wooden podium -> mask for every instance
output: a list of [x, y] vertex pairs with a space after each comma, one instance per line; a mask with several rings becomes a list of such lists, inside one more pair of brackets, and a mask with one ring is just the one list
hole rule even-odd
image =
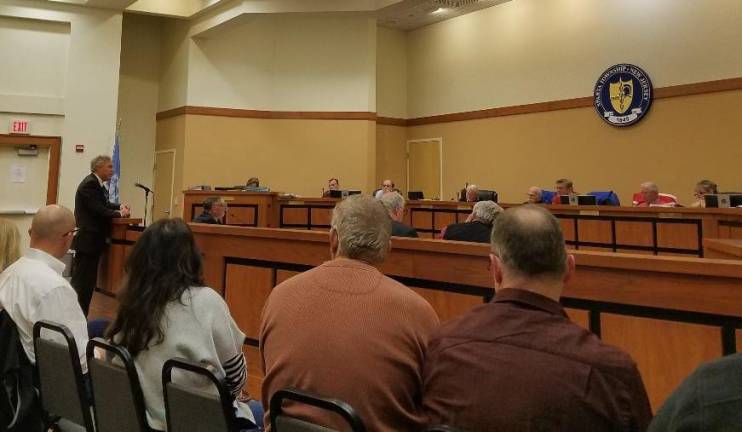
[[111, 243], [106, 252], [102, 255], [99, 266], [97, 287], [101, 289], [103, 293], [111, 296], [115, 296], [120, 287], [123, 277], [125, 261], [141, 231], [145, 228], [140, 225], [143, 219], [135, 218], [114, 218], [112, 222]]

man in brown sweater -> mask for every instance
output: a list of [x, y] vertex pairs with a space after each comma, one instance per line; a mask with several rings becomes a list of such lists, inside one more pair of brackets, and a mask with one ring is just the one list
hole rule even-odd
[[602, 342], [593, 334], [571, 322], [558, 302], [564, 286], [575, 271], [574, 258], [566, 253], [563, 236], [558, 221], [546, 210], [534, 204], [508, 209], [495, 219], [491, 242], [491, 265], [497, 291], [494, 301], [477, 307], [441, 327], [429, 343], [424, 368], [424, 410], [431, 425], [443, 424], [469, 431], [572, 431], [645, 431], [652, 417], [646, 392], [635, 364], [627, 354]]
[[[332, 260], [288, 280], [274, 288], [264, 308], [261, 326], [260, 345], [265, 376], [262, 387], [262, 401], [266, 412], [265, 421], [269, 423], [269, 402], [275, 391], [290, 387], [345, 401], [356, 410], [369, 430], [418, 431], [423, 424], [420, 408], [422, 382], [421, 369], [424, 351], [430, 334], [438, 324], [438, 318], [430, 305], [412, 290], [383, 275], [376, 267], [383, 262], [390, 248], [391, 221], [384, 206], [377, 200], [359, 195], [350, 197], [337, 205], [333, 212], [330, 240]], [[287, 412], [329, 427], [344, 429], [338, 418], [304, 406], [288, 405]]]

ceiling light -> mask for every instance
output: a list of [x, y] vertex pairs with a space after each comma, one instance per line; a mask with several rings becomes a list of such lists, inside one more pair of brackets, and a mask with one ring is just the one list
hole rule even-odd
[[439, 7], [439, 8], [431, 12], [433, 14], [439, 14], [443, 13], [447, 11], [447, 9], [442, 7]]

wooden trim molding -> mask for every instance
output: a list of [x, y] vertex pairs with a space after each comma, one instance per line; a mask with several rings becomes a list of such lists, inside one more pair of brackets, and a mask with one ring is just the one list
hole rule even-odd
[[6, 135], [0, 134], [0, 146], [15, 146], [34, 145], [49, 148], [49, 161], [46, 205], [57, 203], [58, 194], [59, 176], [61, 161], [61, 137], [22, 135]]
[[376, 114], [372, 112], [357, 112], [349, 111], [345, 112], [323, 111], [272, 111], [241, 109], [212, 107], [192, 106], [184, 106], [157, 113], [156, 118], [158, 120], [184, 115], [195, 115], [216, 116], [240, 118], [267, 119], [290, 119], [313, 120], [355, 120], [376, 121]]
[[406, 127], [408, 124], [408, 120], [403, 118], [385, 117], [377, 116], [376, 121], [377, 124], [385, 125], [398, 126]]
[[[502, 107], [406, 119], [378, 116], [372, 112], [271, 111], [195, 106], [184, 106], [157, 113], [157, 120], [165, 119], [186, 114], [245, 118], [268, 119], [348, 120], [359, 120], [374, 121], [378, 124], [398, 126], [414, 126], [491, 118], [505, 116], [537, 113], [570, 109], [593, 107], [593, 96], [576, 98]], [[660, 99], [728, 91], [742, 90], [742, 77], [655, 88], [655, 99]]]

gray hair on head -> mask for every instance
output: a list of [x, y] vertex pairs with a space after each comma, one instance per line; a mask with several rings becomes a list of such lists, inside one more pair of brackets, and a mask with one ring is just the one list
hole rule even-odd
[[658, 185], [653, 182], [649, 181], [641, 184], [640, 187], [642, 190], [653, 191], [658, 191]]
[[99, 155], [92, 159], [90, 164], [90, 168], [91, 172], [95, 172], [96, 171], [102, 166], [106, 163], [112, 161], [111, 157], [106, 155]]
[[493, 201], [489, 200], [487, 201], [480, 201], [476, 203], [473, 207], [472, 213], [476, 219], [483, 222], [491, 225], [498, 214], [503, 212], [505, 210]]
[[394, 191], [385, 193], [380, 199], [381, 203], [386, 207], [389, 212], [392, 212], [404, 208], [405, 204], [405, 200], [403, 196], [397, 192]]
[[338, 249], [338, 255], [349, 258], [363, 261], [373, 264], [378, 264], [384, 261], [388, 252], [392, 226], [391, 219], [386, 208], [379, 200], [364, 195], [352, 195], [336, 205], [333, 211], [331, 224], [332, 228], [337, 234], [339, 244]]
[[526, 277], [536, 277], [547, 276], [555, 278], [563, 276], [567, 270], [567, 254], [560, 224], [550, 212], [540, 206], [532, 205], [524, 205], [508, 209], [497, 217], [493, 225], [491, 240], [492, 251], [508, 269]]

